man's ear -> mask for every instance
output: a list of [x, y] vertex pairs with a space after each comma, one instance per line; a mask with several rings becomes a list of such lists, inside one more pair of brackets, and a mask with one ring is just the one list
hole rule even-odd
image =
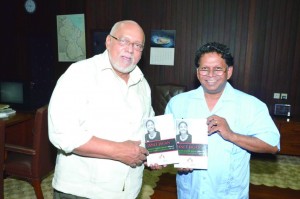
[[111, 38], [108, 34], [105, 41], [105, 45], [107, 49], [108, 48], [111, 42]]
[[200, 81], [200, 75], [198, 70], [199, 68], [200, 67], [196, 68], [196, 74], [199, 81]]
[[233, 66], [229, 66], [227, 70], [227, 79], [228, 81], [231, 77], [233, 73]]

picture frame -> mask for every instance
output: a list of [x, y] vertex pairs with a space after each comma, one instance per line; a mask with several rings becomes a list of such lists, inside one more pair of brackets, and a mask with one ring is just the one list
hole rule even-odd
[[92, 31], [92, 54], [93, 56], [104, 52], [106, 49], [105, 43], [107, 35], [109, 34], [109, 30], [105, 30], [97, 29]]

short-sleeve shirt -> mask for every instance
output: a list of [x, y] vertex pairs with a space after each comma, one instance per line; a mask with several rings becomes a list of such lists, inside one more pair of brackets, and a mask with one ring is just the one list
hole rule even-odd
[[[239, 134], [256, 137], [273, 146], [279, 146], [279, 142], [280, 134], [269, 113], [267, 106], [261, 101], [255, 97], [235, 89], [228, 83], [227, 83], [223, 93], [211, 112], [206, 103], [202, 86], [194, 90], [177, 95], [171, 99], [167, 105], [165, 113], [174, 115], [175, 119], [188, 118], [206, 118], [214, 114], [226, 119], [232, 131]], [[249, 188], [249, 179], [250, 171], [249, 167], [250, 153], [246, 150], [234, 144], [223, 139], [219, 134], [216, 133], [209, 136], [208, 141], [208, 170], [196, 170], [186, 175], [177, 174], [177, 183], [178, 199], [202, 198], [209, 199], [223, 198], [238, 199], [244, 199], [248, 198]]]

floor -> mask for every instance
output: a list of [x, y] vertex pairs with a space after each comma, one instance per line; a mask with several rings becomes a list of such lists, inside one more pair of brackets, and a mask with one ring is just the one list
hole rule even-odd
[[[273, 187], [263, 186], [254, 185], [250, 184], [250, 199], [295, 199], [299, 198], [300, 194], [300, 190], [285, 189]], [[160, 181], [158, 183], [154, 193], [151, 197], [151, 199], [177, 199], [176, 191], [176, 187], [175, 174], [165, 173], [160, 177]]]

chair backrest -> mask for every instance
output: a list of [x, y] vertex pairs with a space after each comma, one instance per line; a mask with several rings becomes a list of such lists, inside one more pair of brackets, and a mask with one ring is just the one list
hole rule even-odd
[[33, 156], [32, 163], [33, 174], [34, 176], [39, 175], [39, 176], [48, 174], [49, 172], [50, 171], [54, 169], [55, 163], [56, 153], [56, 149], [51, 143], [48, 137], [48, 107], [47, 105], [40, 108], [36, 111], [34, 124], [33, 131], [33, 150], [34, 148], [36, 154]]
[[164, 114], [165, 109], [167, 104], [172, 97], [178, 94], [186, 91], [186, 86], [182, 85], [174, 84], [162, 84], [158, 85], [154, 85], [153, 106], [155, 113], [155, 115], [160, 115]]

